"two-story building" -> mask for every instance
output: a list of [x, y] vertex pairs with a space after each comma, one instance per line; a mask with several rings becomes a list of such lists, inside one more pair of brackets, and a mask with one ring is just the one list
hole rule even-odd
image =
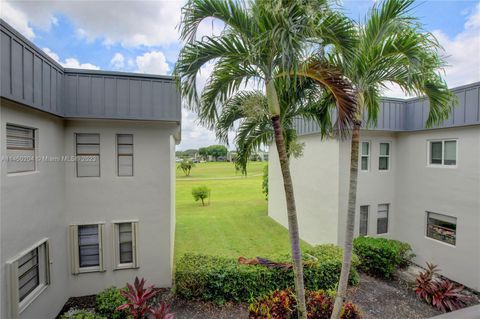
[[172, 78], [165, 76], [112, 72], [65, 69], [4, 22], [0, 21], [1, 30], [0, 55], [1, 67], [0, 150], [1, 156], [0, 191], [1, 270], [0, 275], [0, 318], [55, 318], [69, 296], [92, 294], [112, 285], [121, 287], [139, 276], [160, 287], [171, 286], [172, 274], [175, 209], [174, 193], [175, 171], [174, 164], [175, 144], [179, 142], [181, 117], [180, 98]]
[[[458, 98], [458, 104], [444, 124], [428, 130], [425, 126], [429, 108], [426, 98], [398, 99], [386, 98], [382, 99], [377, 126], [363, 129], [361, 134], [355, 231], [356, 235], [382, 236], [407, 242], [411, 245], [416, 255], [415, 262], [422, 266], [427, 261], [438, 264], [444, 275], [473, 289], [480, 291], [480, 82], [452, 89]], [[300, 120], [295, 122], [300, 142], [305, 144], [303, 157], [290, 160], [301, 238], [312, 244], [331, 243], [343, 245], [347, 212], [350, 158], [350, 140], [341, 141], [334, 139], [321, 140], [318, 127], [313, 123]], [[285, 198], [276, 148], [273, 144], [270, 148], [269, 183], [269, 215], [286, 227], [287, 223]]]

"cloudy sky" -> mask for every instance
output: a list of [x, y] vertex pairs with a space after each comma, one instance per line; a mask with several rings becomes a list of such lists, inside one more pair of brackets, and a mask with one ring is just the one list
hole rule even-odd
[[[0, 0], [0, 14], [2, 18], [60, 63], [66, 67], [111, 70], [160, 74], [170, 74], [176, 61], [181, 44], [178, 40], [178, 31], [176, 27], [179, 23], [183, 1], [172, 0], [130, 1], [123, 0], [109, 1], [74, 0], [50, 1]], [[446, 78], [449, 85], [453, 87], [480, 80], [480, 2], [476, 0], [420, 0], [414, 11], [428, 29], [433, 32], [444, 47], [450, 66], [446, 71]], [[213, 133], [197, 125], [194, 114], [183, 110], [182, 142], [178, 149], [194, 148], [216, 143]], [[345, 13], [355, 19], [361, 19], [374, 2], [373, 0], [342, 0]], [[210, 34], [218, 31], [219, 25], [211, 21], [207, 21], [201, 27], [201, 34]], [[391, 96], [402, 96], [398, 90], [393, 89], [385, 94]], [[210, 70], [206, 68], [200, 78], [206, 79]]]

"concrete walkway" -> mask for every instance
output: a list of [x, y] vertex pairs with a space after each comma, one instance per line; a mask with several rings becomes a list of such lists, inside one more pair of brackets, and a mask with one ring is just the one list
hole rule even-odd
[[431, 319], [480, 319], [480, 305], [476, 305], [476, 306], [469, 307], [456, 311], [440, 315], [440, 316], [431, 317]]

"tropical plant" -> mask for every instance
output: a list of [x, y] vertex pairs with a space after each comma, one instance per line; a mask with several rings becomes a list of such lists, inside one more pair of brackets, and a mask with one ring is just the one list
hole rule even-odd
[[192, 194], [194, 198], [195, 201], [197, 201], [201, 200], [202, 206], [205, 206], [205, 199], [209, 198], [211, 190], [205, 185], [200, 185], [202, 186], [194, 187], [192, 190]]
[[[353, 55], [344, 55], [340, 52], [330, 52], [330, 62], [337, 66], [350, 80], [354, 85], [356, 90], [357, 112], [354, 122], [351, 143], [350, 177], [343, 267], [332, 318], [339, 318], [340, 306], [346, 295], [348, 274], [350, 267], [350, 260], [354, 231], [358, 168], [358, 157], [360, 130], [363, 124], [371, 125], [376, 123], [380, 107], [380, 93], [390, 82], [397, 85], [408, 95], [425, 95], [430, 103], [430, 109], [426, 125], [430, 127], [441, 122], [447, 118], [452, 108], [454, 99], [440, 73], [445, 64], [439, 53], [441, 47], [433, 35], [425, 31], [418, 19], [411, 14], [414, 0], [386, 0], [381, 2], [377, 2], [369, 12], [363, 24], [359, 23], [356, 29], [356, 40], [352, 49], [357, 53]], [[368, 123], [361, 123], [365, 113]]]
[[158, 303], [154, 300], [158, 292], [154, 289], [153, 285], [145, 288], [145, 280], [143, 277], [140, 281], [136, 276], [133, 286], [128, 282], [126, 290], [121, 290], [121, 294], [127, 299], [126, 303], [117, 307], [117, 311], [121, 311], [128, 310], [130, 316], [134, 319], [173, 319], [174, 315], [168, 312], [169, 307], [162, 303]]
[[[248, 118], [263, 118], [260, 126], [254, 125], [258, 132], [256, 140], [264, 138], [263, 131], [269, 130], [278, 152], [286, 197], [289, 232], [295, 274], [294, 278], [298, 303], [297, 310], [301, 319], [306, 319], [306, 314], [300, 244], [294, 194], [288, 159], [284, 119], [288, 117], [290, 106], [282, 97], [286, 92], [298, 93], [297, 89], [305, 82], [313, 82], [319, 92], [321, 88], [331, 99], [336, 101], [337, 117], [337, 127], [342, 128], [350, 124], [355, 108], [351, 86], [335, 68], [331, 68], [321, 54], [327, 48], [347, 54], [343, 49], [351, 47], [352, 25], [344, 16], [330, 9], [326, 0], [283, 1], [258, 0], [249, 2], [229, 0], [190, 0], [182, 10], [181, 37], [186, 42], [180, 53], [174, 72], [188, 106], [199, 115], [200, 123], [212, 129], [220, 116], [229, 107], [227, 101], [249, 83], [265, 89], [265, 102], [254, 104], [254, 116]], [[198, 40], [196, 36], [200, 23], [208, 18], [219, 20], [226, 26], [219, 35], [205, 36]], [[200, 70], [209, 63], [214, 63], [213, 71], [199, 96], [197, 90], [197, 76]]]
[[189, 176], [191, 172], [191, 169], [196, 166], [195, 165], [192, 161], [184, 159], [184, 160], [181, 161], [177, 168], [177, 169], [181, 169], [185, 175], [185, 176]]
[[118, 307], [126, 302], [126, 298], [121, 294], [121, 289], [114, 287], [110, 287], [97, 294], [96, 298], [95, 309], [96, 313], [112, 319], [127, 319], [127, 311], [115, 311]]
[[427, 262], [427, 269], [419, 274], [416, 279], [415, 290], [416, 295], [421, 299], [435, 307], [439, 310], [445, 312], [453, 311], [464, 307], [470, 298], [463, 293], [464, 287], [460, 285], [455, 284], [449, 280], [441, 278], [438, 274], [439, 270], [437, 266]]
[[100, 315], [96, 313], [92, 310], [86, 309], [76, 309], [74, 308], [69, 310], [63, 314], [58, 318], [63, 319], [107, 319], [107, 317]]

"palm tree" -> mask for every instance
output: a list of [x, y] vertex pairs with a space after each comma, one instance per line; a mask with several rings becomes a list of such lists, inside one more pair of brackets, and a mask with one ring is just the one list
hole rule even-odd
[[[384, 2], [374, 5], [367, 17], [364, 25], [359, 24], [355, 49], [356, 55], [345, 56], [335, 51], [331, 56], [331, 61], [340, 68], [355, 86], [357, 97], [357, 113], [352, 132], [351, 147], [350, 177], [344, 254], [341, 274], [333, 312], [331, 318], [339, 319], [341, 306], [345, 297], [351, 263], [352, 247], [354, 233], [358, 164], [358, 157], [360, 130], [363, 124], [376, 124], [380, 103], [380, 92], [389, 82], [397, 84], [407, 95], [424, 95], [428, 97], [430, 104], [430, 110], [426, 125], [431, 126], [441, 122], [449, 116], [453, 103], [453, 95], [442, 78], [440, 72], [445, 65], [443, 59], [439, 56], [440, 46], [432, 34], [424, 31], [418, 20], [410, 14], [415, 0], [385, 0]], [[368, 123], [361, 123], [364, 115]]]
[[[340, 14], [333, 11], [327, 6], [327, 0], [286, 0], [282, 1], [260, 0], [248, 2], [229, 0], [190, 0], [182, 10], [181, 37], [186, 43], [182, 49], [175, 68], [175, 74], [180, 85], [182, 95], [190, 108], [198, 114], [201, 124], [213, 128], [229, 97], [240, 91], [246, 83], [253, 81], [263, 88], [266, 98], [266, 103], [262, 104], [262, 110], [270, 122], [280, 161], [287, 206], [288, 226], [292, 255], [299, 318], [306, 319], [306, 313], [301, 252], [295, 201], [284, 132], [281, 104], [279, 96], [283, 92], [296, 89], [301, 80], [307, 78], [315, 82], [335, 97], [337, 113], [336, 125], [341, 128], [350, 124], [355, 109], [352, 88], [340, 73], [319, 57], [311, 60], [311, 53], [327, 48], [349, 55], [344, 49], [351, 46], [352, 24]], [[207, 18], [221, 20], [225, 27], [219, 36], [205, 36], [197, 41], [196, 36], [199, 24]], [[202, 66], [210, 62], [214, 64], [214, 69], [201, 93], [197, 92], [197, 75]]]

